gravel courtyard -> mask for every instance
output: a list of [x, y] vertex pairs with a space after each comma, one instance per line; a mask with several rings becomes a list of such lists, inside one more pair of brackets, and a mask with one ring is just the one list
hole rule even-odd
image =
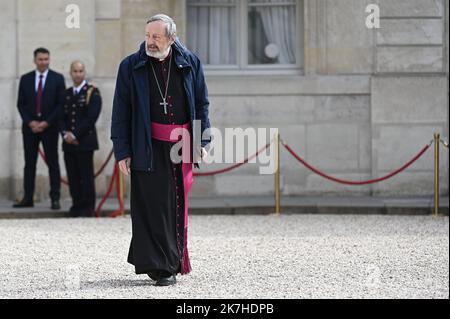
[[297, 215], [205, 216], [195, 215], [190, 217], [189, 248], [193, 272], [186, 276], [177, 276], [178, 284], [170, 287], [155, 287], [147, 276], [134, 274], [133, 267], [126, 262], [131, 230], [130, 217], [94, 219], [32, 219], [0, 220], [0, 298], [449, 298], [449, 217], [415, 216]]

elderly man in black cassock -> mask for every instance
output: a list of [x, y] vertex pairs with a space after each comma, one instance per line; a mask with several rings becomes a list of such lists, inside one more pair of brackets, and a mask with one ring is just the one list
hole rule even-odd
[[[188, 195], [192, 182], [192, 162], [207, 155], [206, 148], [211, 138], [200, 139], [198, 148], [194, 144], [192, 134], [198, 124], [202, 135], [210, 127], [208, 112], [209, 103], [207, 89], [201, 63], [198, 57], [184, 47], [176, 36], [176, 25], [170, 17], [159, 14], [149, 19], [145, 28], [145, 39], [138, 52], [129, 56], [122, 61], [119, 68], [113, 105], [111, 136], [113, 143], [115, 156], [121, 171], [126, 175], [131, 175], [131, 196], [130, 200], [132, 224], [132, 237], [127, 261], [134, 265], [136, 274], [146, 274], [160, 286], [175, 285], [177, 273], [188, 274], [191, 270], [187, 246], [188, 212]], [[182, 146], [179, 153], [183, 161], [175, 161], [170, 151], [181, 142]]]

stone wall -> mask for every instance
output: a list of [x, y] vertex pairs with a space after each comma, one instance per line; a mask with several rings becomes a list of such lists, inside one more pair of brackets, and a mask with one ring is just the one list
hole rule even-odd
[[[303, 41], [303, 68], [301, 72], [288, 74], [265, 73], [261, 75], [226, 75], [207, 73], [211, 104], [210, 113], [212, 124], [221, 129], [228, 127], [279, 127], [282, 137], [303, 157], [317, 167], [337, 177], [355, 180], [379, 177], [400, 166], [428, 143], [436, 130], [448, 137], [448, 2], [441, 0], [302, 0], [304, 32], [297, 37]], [[142, 40], [145, 19], [156, 13], [164, 12], [175, 17], [181, 38], [185, 41], [186, 17], [184, 1], [138, 0], [1, 0], [0, 5], [0, 45], [3, 49], [0, 59], [0, 146], [6, 152], [0, 170], [0, 198], [14, 199], [22, 196], [23, 152], [20, 128], [21, 122], [16, 106], [18, 80], [21, 74], [33, 69], [32, 52], [37, 46], [45, 46], [51, 50], [51, 67], [65, 75], [67, 83], [71, 85], [68, 72], [70, 61], [81, 58], [86, 64], [89, 79], [100, 87], [103, 98], [103, 110], [97, 125], [101, 142], [100, 150], [95, 154], [95, 166], [99, 167], [110, 151], [109, 129], [117, 66], [122, 58], [135, 51]], [[362, 187], [344, 186], [330, 182], [308, 171], [282, 149], [281, 153], [282, 189], [284, 195], [332, 194], [377, 195], [430, 195], [433, 191], [433, 153], [429, 152], [406, 172], [385, 183]], [[223, 175], [196, 178], [191, 196], [266, 195], [273, 193], [273, 175], [259, 175], [257, 164], [250, 164]], [[81, 10], [81, 29], [68, 29], [64, 26], [66, 4], [77, 3]], [[365, 7], [372, 2], [379, 4], [381, 11], [381, 29], [367, 29]], [[39, 159], [36, 198], [48, 198], [48, 174], [43, 162]], [[441, 150], [442, 192], [448, 194], [448, 150]], [[104, 193], [112, 168], [111, 163], [97, 182], [99, 196]], [[228, 165], [211, 165], [208, 169], [220, 168]], [[65, 176], [64, 164], [61, 156], [60, 165]], [[64, 197], [69, 195], [64, 186]]]

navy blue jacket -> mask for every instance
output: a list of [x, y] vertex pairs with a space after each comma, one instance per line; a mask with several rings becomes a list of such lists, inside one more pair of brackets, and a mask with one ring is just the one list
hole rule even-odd
[[62, 95], [65, 89], [65, 84], [64, 77], [60, 74], [49, 69], [43, 90], [41, 106], [42, 117], [38, 119], [36, 112], [36, 101], [35, 78], [35, 70], [24, 75], [20, 79], [18, 97], [17, 106], [23, 121], [23, 126], [27, 127], [30, 122], [34, 120], [47, 121], [50, 125], [57, 129], [59, 125], [59, 113], [62, 107]]
[[[121, 63], [119, 67], [113, 103], [111, 133], [115, 157], [117, 161], [123, 160], [127, 157], [131, 157], [131, 168], [137, 170], [154, 171], [152, 148], [151, 133], [150, 102], [149, 83], [147, 72], [148, 57], [145, 51], [145, 42], [142, 42], [139, 51], [125, 58]], [[182, 71], [184, 86], [191, 117], [191, 128], [196, 129], [194, 120], [201, 120], [201, 134], [210, 127], [208, 115], [209, 100], [207, 88], [201, 63], [197, 56], [188, 50], [177, 40], [172, 46], [175, 61], [178, 68]], [[205, 139], [200, 142], [203, 147], [210, 143], [210, 139]], [[192, 142], [191, 148], [195, 147]]]

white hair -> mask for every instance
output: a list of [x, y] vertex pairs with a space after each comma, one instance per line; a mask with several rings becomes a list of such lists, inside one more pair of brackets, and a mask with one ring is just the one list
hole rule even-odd
[[170, 17], [164, 14], [157, 14], [153, 16], [147, 21], [147, 24], [151, 22], [157, 21], [161, 21], [165, 23], [166, 25], [166, 36], [170, 38], [175, 39], [176, 35], [176, 25], [173, 19]]

